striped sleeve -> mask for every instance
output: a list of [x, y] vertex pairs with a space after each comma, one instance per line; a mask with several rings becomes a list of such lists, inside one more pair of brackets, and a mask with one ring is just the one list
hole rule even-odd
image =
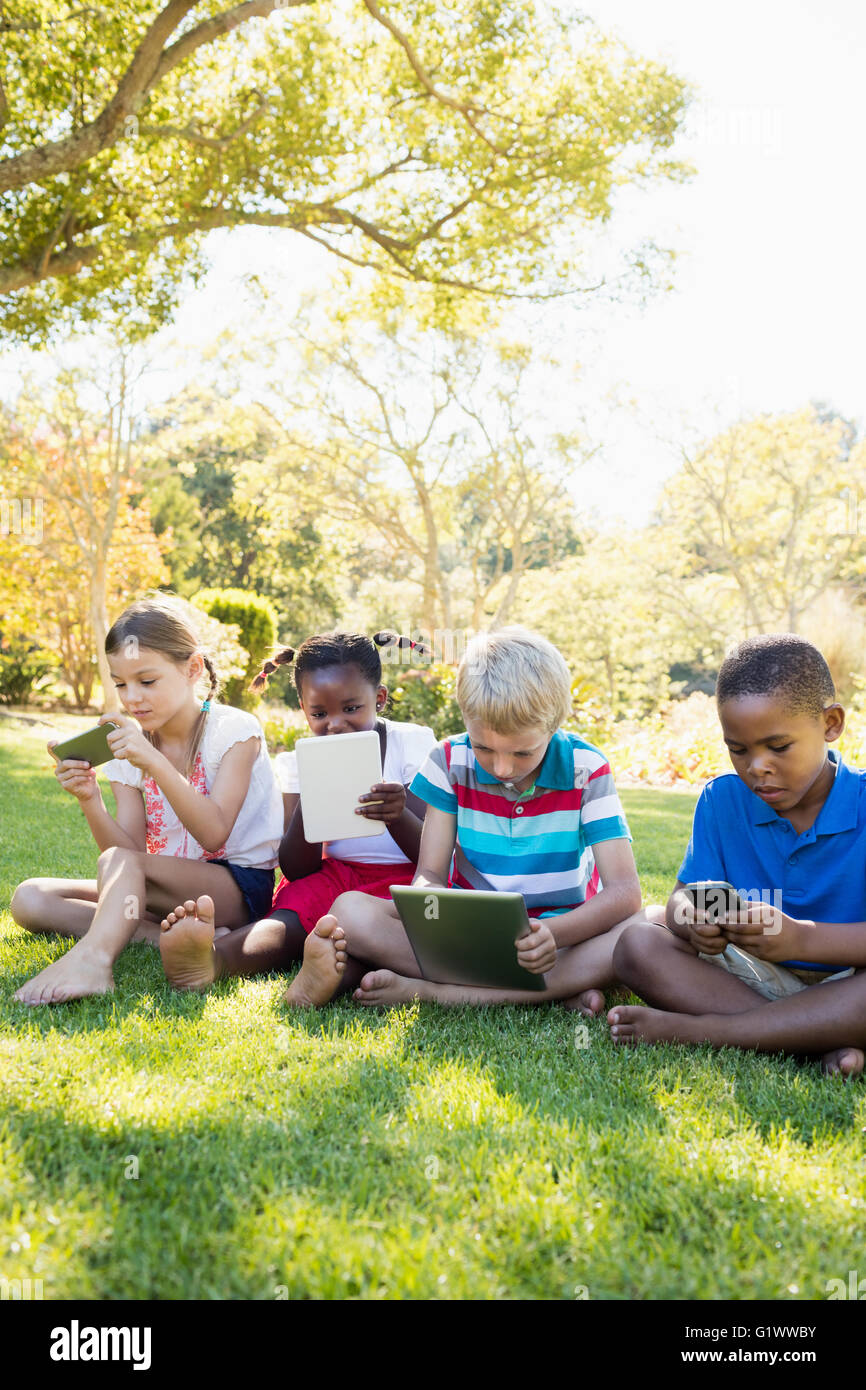
[[449, 777], [449, 764], [444, 743], [439, 743], [430, 752], [411, 782], [409, 790], [420, 799], [440, 810], [456, 816], [458, 811], [458, 799]]
[[617, 794], [611, 769], [607, 760], [599, 751], [588, 747], [581, 748], [575, 747], [575, 785], [580, 785], [584, 778], [581, 806], [581, 825], [585, 842], [591, 845], [614, 839], [632, 839], [621, 803]]

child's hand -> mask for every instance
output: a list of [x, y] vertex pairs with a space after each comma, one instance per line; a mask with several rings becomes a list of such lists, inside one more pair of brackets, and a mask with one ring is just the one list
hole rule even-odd
[[[73, 795], [82, 803], [87, 801], [98, 794], [97, 773], [86, 761], [69, 759], [55, 764], [53, 772], [63, 789]], [[51, 740], [48, 745], [49, 749], [54, 746], [59, 740]]]
[[721, 923], [708, 919], [706, 913], [695, 909], [693, 920], [687, 924], [690, 944], [701, 953], [709, 955], [721, 954], [729, 943]]
[[530, 918], [530, 932], [516, 939], [516, 945], [519, 964], [530, 973], [542, 975], [554, 967], [557, 957], [557, 946], [550, 927], [543, 920]]
[[790, 959], [809, 959], [809, 948], [803, 937], [806, 924], [790, 917], [768, 903], [754, 902], [736, 914], [728, 914], [723, 920], [722, 926], [726, 936], [730, 942], [758, 958], [772, 962]]
[[150, 770], [154, 761], [154, 756], [158, 752], [135, 724], [124, 716], [113, 713], [101, 716], [98, 723], [112, 722], [120, 726], [107, 734], [107, 741], [114, 758], [128, 760], [132, 766], [146, 772]]
[[686, 927], [688, 941], [694, 949], [700, 953], [711, 955], [719, 954], [724, 951], [728, 943], [719, 923], [708, 919], [707, 913], [702, 909], [698, 909], [688, 894], [680, 892], [676, 897], [674, 911], [676, 924]]
[[406, 789], [401, 783], [379, 783], [372, 786], [369, 793], [359, 797], [359, 805], [356, 809], [356, 813], [372, 820], [381, 820], [389, 824], [399, 819], [405, 809], [406, 799]]

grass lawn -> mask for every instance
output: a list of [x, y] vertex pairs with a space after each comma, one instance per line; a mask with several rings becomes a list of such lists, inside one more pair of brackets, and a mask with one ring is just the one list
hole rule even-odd
[[[115, 995], [33, 1012], [12, 1002], [14, 988], [68, 947], [57, 938], [30, 938], [15, 926], [5, 909], [17, 881], [35, 874], [86, 877], [94, 873], [95, 849], [76, 804], [53, 784], [44, 752], [45, 731], [5, 727], [0, 733], [3, 781], [0, 863], [0, 1085], [0, 1277], [42, 1279], [45, 1299], [503, 1298], [606, 1299], [823, 1299], [826, 1282], [862, 1265], [866, 1087], [822, 1078], [818, 1065], [709, 1049], [614, 1050], [601, 1020], [588, 1025], [557, 1008], [452, 1011], [417, 1005], [379, 1014], [343, 1001], [315, 1015], [289, 1015], [280, 1006], [284, 978], [225, 981], [204, 998], [170, 991], [151, 947], [131, 946], [117, 965]], [[642, 790], [623, 793], [646, 897], [665, 896], [689, 833], [693, 796]]]

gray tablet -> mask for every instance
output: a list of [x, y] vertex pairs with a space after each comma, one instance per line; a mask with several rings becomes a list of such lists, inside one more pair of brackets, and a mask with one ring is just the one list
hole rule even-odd
[[526, 971], [518, 963], [515, 940], [530, 929], [524, 898], [518, 893], [393, 885], [390, 890], [412, 946], [423, 978], [434, 982], [473, 985], [484, 987], [542, 991], [546, 988], [543, 976]]

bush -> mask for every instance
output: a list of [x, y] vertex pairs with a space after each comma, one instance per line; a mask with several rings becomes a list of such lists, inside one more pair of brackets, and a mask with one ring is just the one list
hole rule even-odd
[[297, 717], [287, 717], [281, 714], [266, 713], [262, 719], [268, 750], [271, 755], [294, 749], [298, 738], [310, 736], [311, 732], [303, 717], [297, 723]]
[[[387, 712], [394, 720], [429, 725], [438, 739], [464, 731], [463, 718], [454, 696], [456, 671], [448, 665], [436, 664], [422, 672], [408, 671], [397, 676], [398, 682], [390, 690], [391, 706]], [[386, 667], [384, 679], [390, 674]]]
[[277, 614], [269, 599], [237, 589], [222, 590], [201, 590], [192, 600], [195, 605], [220, 622], [237, 625], [239, 641], [249, 654], [249, 660], [243, 676], [228, 680], [222, 698], [229, 704], [246, 709], [253, 709], [261, 697], [247, 688], [275, 644], [277, 628]]
[[53, 653], [42, 647], [23, 634], [0, 632], [0, 704], [23, 704], [27, 702], [34, 690], [51, 673], [57, 669], [59, 663]]
[[694, 691], [687, 699], [665, 702], [657, 713], [640, 720], [619, 721], [611, 727], [609, 742], [600, 746], [611, 761], [615, 777], [630, 780], [670, 786], [678, 783], [699, 784], [720, 773], [733, 770], [724, 744], [713, 697]]

